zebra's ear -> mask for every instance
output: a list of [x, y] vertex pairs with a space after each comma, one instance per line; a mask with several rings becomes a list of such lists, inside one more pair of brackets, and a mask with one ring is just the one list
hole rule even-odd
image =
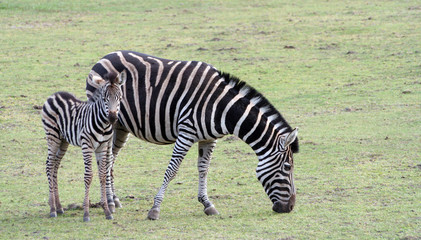
[[103, 85], [105, 82], [105, 80], [101, 77], [97, 75], [92, 75], [91, 79], [94, 84], [98, 86]]
[[127, 75], [126, 70], [123, 70], [118, 76], [118, 80], [119, 80], [118, 84], [121, 85], [125, 84], [127, 77]]
[[293, 143], [296, 139], [298, 135], [298, 128], [295, 128], [287, 137], [285, 143], [285, 147], [286, 147]]
[[295, 128], [291, 133], [287, 134], [286, 133], [284, 138], [281, 138], [284, 140], [281, 140], [281, 144], [283, 149], [285, 149], [295, 141], [298, 135], [298, 128]]

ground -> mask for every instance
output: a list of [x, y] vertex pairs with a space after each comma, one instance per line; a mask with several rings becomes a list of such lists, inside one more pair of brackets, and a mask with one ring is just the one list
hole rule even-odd
[[[41, 1], [7, 0], [0, 2], [0, 82], [0, 239], [95, 239], [99, 238], [144, 239], [159, 238], [196, 239], [201, 237], [214, 239], [421, 239], [421, 79], [421, 3], [417, 1], [273, 1], [174, 1], [170, 2], [142, 1]], [[294, 170], [297, 199], [295, 209], [290, 214], [277, 214], [271, 211], [271, 203], [254, 175], [258, 160], [249, 146], [236, 138], [229, 136], [218, 141], [211, 165], [209, 179], [209, 195], [221, 215], [207, 217], [197, 199], [197, 147], [193, 147], [183, 163], [179, 173], [168, 189], [158, 222], [145, 219], [161, 182], [172, 151], [172, 146], [159, 146], [146, 143], [132, 137], [119, 157], [116, 167], [116, 184], [123, 206], [114, 215], [114, 220], [106, 220], [101, 209], [95, 207], [91, 212], [91, 222], [83, 223], [83, 211], [76, 207], [83, 202], [83, 163], [80, 148], [70, 147], [60, 167], [59, 182], [62, 202], [68, 209], [63, 216], [49, 219], [48, 186], [45, 171], [47, 149], [41, 122], [40, 107], [53, 92], [65, 90], [85, 100], [85, 80], [92, 66], [107, 53], [123, 49], [132, 50], [170, 59], [204, 61], [245, 81], [262, 93], [277, 108], [292, 127], [299, 127], [300, 152], [294, 156]], [[94, 178], [91, 194], [93, 201], [99, 201], [99, 182]]]

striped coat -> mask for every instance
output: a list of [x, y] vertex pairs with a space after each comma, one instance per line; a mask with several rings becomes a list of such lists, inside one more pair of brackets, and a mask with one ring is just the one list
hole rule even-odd
[[113, 129], [112, 125], [116, 122], [119, 111], [120, 102], [122, 97], [121, 86], [124, 82], [125, 75], [124, 72], [118, 76], [114, 73], [107, 74], [102, 78], [96, 78], [92, 80], [99, 86], [87, 103], [79, 100], [72, 94], [65, 92], [58, 92], [49, 97], [45, 103], [42, 110], [42, 120], [46, 135], [48, 150], [48, 155], [46, 165], [46, 171], [50, 189], [49, 201], [51, 217], [56, 217], [58, 213], [63, 213], [63, 209], [60, 203], [58, 191], [57, 174], [60, 162], [70, 144], [81, 147], [83, 155], [85, 167], [85, 178], [84, 221], [89, 221], [89, 189], [92, 179], [93, 174], [92, 169], [92, 158], [95, 153], [98, 166], [101, 188], [101, 201], [107, 219], [112, 219], [111, 211], [109, 210], [106, 198], [106, 177], [112, 164], [112, 145]]
[[149, 219], [157, 219], [159, 215], [159, 208], [168, 184], [175, 176], [186, 153], [195, 142], [199, 142], [199, 156], [198, 160], [199, 176], [199, 190], [198, 199], [204, 205], [206, 214], [218, 213], [207, 197], [206, 181], [210, 158], [218, 138], [231, 134], [238, 136], [254, 150], [260, 160], [257, 169], [257, 176], [273, 204], [273, 210], [280, 212], [290, 212], [295, 202], [295, 188], [292, 175], [293, 169], [292, 153], [298, 151], [297, 130], [292, 129], [278, 111], [256, 90], [231, 75], [222, 73], [209, 64], [196, 61], [178, 61], [164, 59], [130, 51], [117, 51], [107, 55], [94, 65], [87, 79], [87, 94], [89, 98], [97, 87], [92, 79], [103, 76], [108, 73], [127, 71], [127, 81], [123, 89], [123, 97], [119, 119], [119, 125], [116, 129], [113, 151], [115, 158], [126, 140], [128, 132], [146, 141], [158, 144], [166, 144], [175, 143], [172, 158], [164, 176], [164, 182], [154, 200], [154, 205], [148, 215]]

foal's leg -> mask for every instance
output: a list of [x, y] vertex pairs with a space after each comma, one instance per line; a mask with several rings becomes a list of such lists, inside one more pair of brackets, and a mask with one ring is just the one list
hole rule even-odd
[[207, 176], [211, 158], [214, 149], [216, 144], [216, 140], [209, 141], [199, 142], [199, 153], [198, 162], [199, 180], [198, 197], [198, 201], [204, 205], [204, 212], [208, 215], [214, 215], [219, 214], [218, 212], [212, 203], [208, 198], [207, 191]]
[[54, 174], [55, 182], [56, 182], [54, 192], [55, 190], [55, 201], [58, 215], [59, 214], [63, 214], [64, 212], [64, 211], [59, 199], [58, 184], [57, 178], [59, 166], [62, 159], [66, 152], [69, 145], [69, 143], [64, 140], [63, 140], [56, 154], [55, 171], [54, 169], [55, 176]]
[[[59, 150], [62, 143], [60, 139], [54, 138], [49, 138], [47, 135], [48, 154], [46, 164], [46, 173], [49, 184], [49, 199], [50, 213], [50, 217], [57, 217], [57, 200], [59, 199], [58, 194], [57, 171], [60, 163], [57, 158], [57, 154]], [[62, 213], [61, 205], [59, 211]]]
[[100, 186], [101, 200], [100, 202], [103, 207], [105, 215], [106, 215], [106, 219], [113, 219], [113, 217], [110, 210], [109, 209], [107, 201], [106, 190], [106, 176], [108, 171], [109, 173], [111, 162], [111, 146], [112, 144], [110, 140], [108, 143], [104, 143], [101, 147], [96, 150], [96, 158], [98, 166], [98, 173], [100, 182]]
[[193, 145], [194, 141], [181, 135], [179, 135], [176, 141], [173, 151], [172, 157], [166, 170], [163, 183], [159, 191], [154, 199], [154, 204], [152, 208], [148, 214], [148, 219], [155, 220], [159, 218], [160, 206], [163, 200], [165, 192], [171, 180], [175, 177], [183, 159], [188, 151], [191, 147]]
[[90, 221], [89, 212], [89, 190], [92, 180], [93, 175], [92, 168], [92, 160], [93, 150], [90, 146], [86, 144], [82, 144], [82, 151], [84, 160], [85, 170], [84, 174], [85, 192], [85, 196], [83, 204], [84, 211], [84, 215], [83, 220], [86, 222]]
[[119, 123], [117, 123], [114, 127], [113, 145], [112, 149], [111, 164], [110, 170], [107, 174], [107, 201], [111, 212], [115, 212], [115, 208], [121, 208], [122, 206], [119, 199], [116, 195], [115, 193], [114, 182], [113, 170], [115, 162], [119, 152], [124, 146], [127, 141], [129, 133], [126, 128], [125, 128]]

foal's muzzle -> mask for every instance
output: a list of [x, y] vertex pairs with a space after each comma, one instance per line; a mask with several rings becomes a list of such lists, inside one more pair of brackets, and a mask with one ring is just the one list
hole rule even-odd
[[108, 122], [109, 120], [110, 124], [114, 124], [117, 120], [118, 119], [117, 112], [112, 112], [110, 111], [108, 115]]

